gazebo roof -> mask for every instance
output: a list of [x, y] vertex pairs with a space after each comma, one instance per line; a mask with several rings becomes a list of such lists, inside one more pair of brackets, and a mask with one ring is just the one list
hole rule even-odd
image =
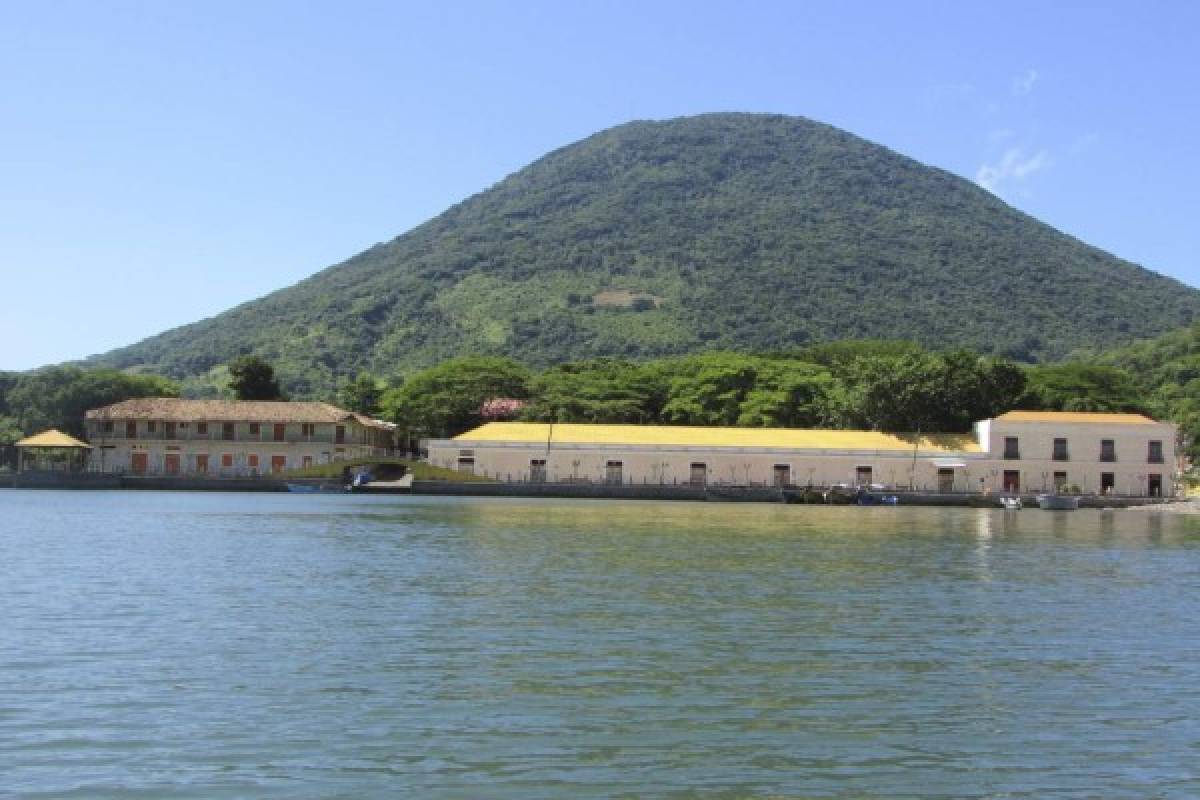
[[90, 445], [62, 432], [55, 429], [51, 429], [23, 439], [14, 444], [19, 448], [76, 448], [91, 449]]

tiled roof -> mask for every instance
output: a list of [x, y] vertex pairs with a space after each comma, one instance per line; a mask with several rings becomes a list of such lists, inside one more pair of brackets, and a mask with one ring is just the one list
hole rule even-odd
[[1009, 422], [1033, 422], [1077, 424], [1131, 425], [1159, 424], [1154, 420], [1141, 414], [1121, 413], [1034, 411], [1010, 411], [996, 417], [996, 421]]
[[219, 422], [308, 423], [337, 423], [353, 420], [370, 427], [391, 428], [388, 424], [326, 403], [316, 402], [196, 400], [169, 398], [136, 398], [85, 412], [88, 420], [152, 420], [174, 422], [210, 421]]
[[[459, 435], [455, 439], [462, 442], [531, 443], [551, 444], [718, 447], [843, 450], [850, 451], [898, 451], [913, 452], [915, 441], [912, 435], [846, 430], [618, 425], [566, 424], [550, 424], [539, 423], [493, 422]], [[981, 452], [973, 436], [954, 434], [921, 435], [918, 449], [925, 452], [972, 453]]]

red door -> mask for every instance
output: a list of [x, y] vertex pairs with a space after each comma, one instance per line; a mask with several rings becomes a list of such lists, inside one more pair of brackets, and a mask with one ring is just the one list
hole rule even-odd
[[167, 475], [178, 475], [180, 471], [180, 455], [176, 453], [169, 453], [165, 455], [164, 462], [164, 469]]
[[131, 454], [131, 469], [136, 474], [145, 474], [148, 470], [148, 454], [144, 452], [135, 452]]
[[271, 471], [274, 473], [278, 473], [283, 472], [286, 468], [286, 456], [282, 455], [273, 455], [271, 458]]
[[1003, 484], [1004, 492], [1017, 495], [1020, 491], [1020, 472], [1015, 470], [1005, 470], [1003, 473]]

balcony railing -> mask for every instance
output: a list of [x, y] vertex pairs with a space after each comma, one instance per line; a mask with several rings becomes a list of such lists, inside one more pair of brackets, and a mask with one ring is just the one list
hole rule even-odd
[[233, 436], [226, 436], [221, 429], [211, 430], [206, 434], [176, 430], [173, 436], [168, 437], [165, 431], [160, 430], [153, 432], [139, 431], [136, 436], [127, 436], [124, 430], [89, 432], [89, 438], [94, 442], [131, 441], [164, 442], [187, 442], [204, 441], [241, 443], [292, 444], [309, 443], [343, 445], [374, 445], [365, 437], [356, 437], [346, 436], [340, 438], [333, 434], [315, 434], [307, 436], [289, 433], [282, 439], [277, 439], [270, 430], [256, 436], [235, 432]]

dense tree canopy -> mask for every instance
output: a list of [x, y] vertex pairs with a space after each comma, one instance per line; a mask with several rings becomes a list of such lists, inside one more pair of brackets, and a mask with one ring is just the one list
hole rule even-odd
[[481, 404], [498, 396], [529, 398], [520, 415], [527, 420], [568, 422], [746, 426], [869, 428], [892, 431], [965, 432], [976, 421], [1017, 406], [1026, 389], [1023, 369], [1006, 360], [982, 357], [966, 351], [931, 353], [911, 344], [876, 342], [840, 348], [837, 358], [823, 358], [824, 364], [806, 360], [808, 354], [760, 356], [723, 352], [639, 362], [604, 359], [558, 365], [533, 376], [511, 360], [488, 358], [455, 359], [419, 374], [384, 398], [388, 413], [400, 424], [434, 435], [455, 435], [481, 422]]
[[528, 397], [530, 374], [527, 368], [509, 359], [493, 357], [470, 356], [453, 359], [418, 373], [407, 380], [399, 388], [386, 392], [382, 401], [385, 411], [396, 422], [410, 432], [431, 436], [453, 435], [481, 423], [483, 403], [496, 398], [510, 398], [523, 399]]
[[178, 396], [179, 384], [158, 376], [125, 373], [109, 369], [86, 370], [72, 366], [48, 368], [18, 375], [0, 401], [8, 411], [7, 416], [26, 435], [50, 428], [56, 428], [77, 436], [83, 435], [83, 420], [85, 411], [136, 397], [161, 397]]

